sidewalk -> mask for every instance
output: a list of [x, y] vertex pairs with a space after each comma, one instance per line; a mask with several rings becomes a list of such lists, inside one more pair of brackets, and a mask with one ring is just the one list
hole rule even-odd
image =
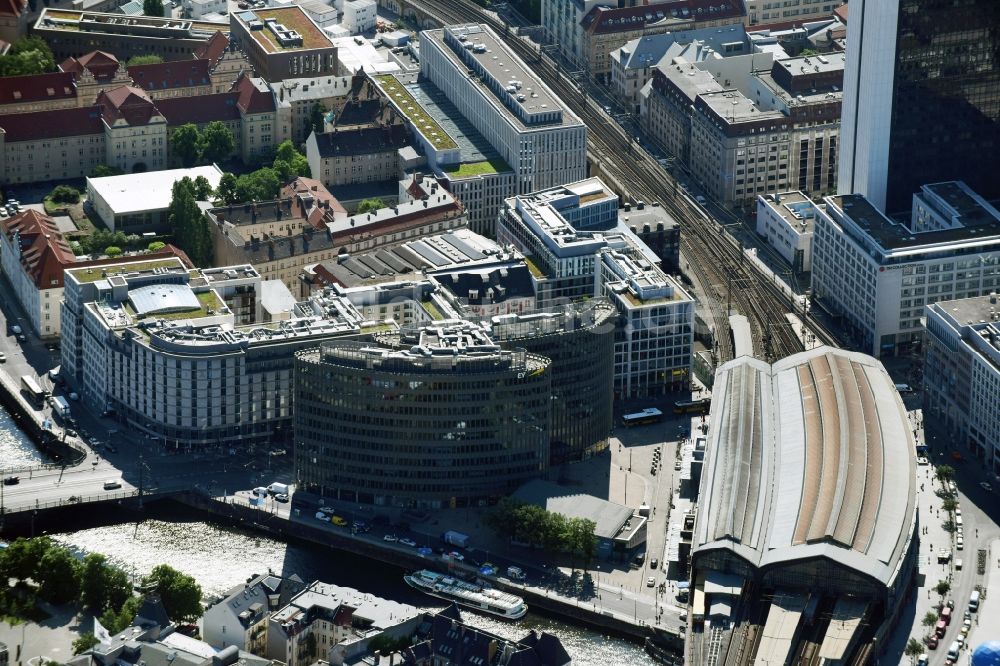
[[[0, 622], [0, 642], [5, 643], [8, 648], [10, 666], [23, 666], [29, 662], [36, 665], [40, 656], [63, 664], [73, 656], [72, 643], [80, 634], [93, 631], [93, 615], [77, 615], [73, 606], [52, 607], [47, 604], [42, 604], [43, 609], [52, 616], [40, 623], [26, 622], [13, 626], [5, 622]], [[19, 648], [23, 645], [19, 657]]]

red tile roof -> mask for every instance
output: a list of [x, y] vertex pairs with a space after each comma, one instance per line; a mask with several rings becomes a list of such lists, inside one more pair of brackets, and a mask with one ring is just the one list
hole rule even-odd
[[3, 222], [3, 231], [11, 241], [16, 230], [19, 235], [21, 253], [20, 262], [25, 272], [39, 289], [62, 287], [65, 267], [76, 263], [76, 257], [66, 242], [52, 218], [35, 210], [29, 209]]
[[704, 22], [728, 19], [740, 19], [746, 14], [743, 0], [674, 0], [657, 4], [621, 8], [595, 7], [582, 19], [581, 24], [584, 30], [591, 34], [603, 34], [636, 30], [641, 29], [647, 25], [671, 22]]
[[835, 15], [846, 25], [848, 21], [849, 12], [848, 8], [849, 4], [845, 2], [845, 3], [837, 7], [833, 11], [834, 15]]
[[0, 116], [0, 128], [6, 131], [6, 143], [103, 133], [104, 129], [100, 106], [90, 106], [89, 107], [40, 111]]
[[98, 80], [108, 80], [113, 78], [120, 65], [119, 61], [114, 55], [101, 51], [93, 51], [77, 58], [70, 57], [60, 63], [59, 68], [65, 72], [71, 72], [78, 76], [86, 69]]
[[95, 102], [102, 107], [103, 116], [109, 125], [120, 119], [124, 119], [130, 126], [145, 125], [155, 116], [161, 115], [146, 92], [140, 88], [133, 86], [121, 86], [110, 91], [102, 91]]
[[210, 64], [207, 59], [198, 59], [194, 60], [170, 61], [167, 62], [129, 67], [128, 72], [132, 78], [135, 86], [151, 91], [198, 86], [210, 85], [211, 81], [209, 76]]
[[251, 76], [244, 71], [234, 84], [232, 89], [239, 93], [238, 105], [246, 114], [272, 112], [276, 109], [273, 95], [269, 89], [265, 86], [259, 88]]
[[194, 53], [194, 58], [207, 59], [214, 66], [225, 52], [229, 45], [229, 39], [220, 31], [216, 31], [209, 40], [205, 42], [196, 49]]
[[24, 11], [27, 5], [27, 0], [0, 0], [0, 16], [8, 16], [19, 17]]
[[76, 97], [73, 74], [64, 72], [53, 72], [44, 74], [6, 77], [0, 77], [0, 105], [51, 100], [71, 99]]
[[166, 119], [169, 126], [174, 127], [188, 123], [203, 124], [214, 121], [240, 120], [240, 115], [237, 103], [238, 96], [234, 91], [189, 97], [178, 97], [165, 99], [157, 101], [157, 107]]

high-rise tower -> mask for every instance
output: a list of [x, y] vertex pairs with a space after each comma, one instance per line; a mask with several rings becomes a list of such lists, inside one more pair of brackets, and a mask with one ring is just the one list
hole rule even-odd
[[839, 167], [839, 191], [843, 194], [858, 193], [889, 214], [910, 209], [912, 196], [925, 183], [960, 180], [987, 199], [1000, 198], [1000, 2], [993, 0], [853, 0], [850, 4], [841, 137], [842, 149]]

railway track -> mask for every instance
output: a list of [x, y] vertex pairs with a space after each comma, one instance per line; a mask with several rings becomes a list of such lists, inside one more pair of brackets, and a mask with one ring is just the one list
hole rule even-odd
[[[711, 219], [679, 190], [677, 183], [652, 157], [623, 132], [586, 93], [584, 89], [564, 75], [559, 65], [547, 55], [509, 31], [504, 23], [469, 0], [415, 0], [419, 5], [443, 24], [462, 22], [486, 23], [558, 95], [567, 103], [588, 127], [589, 151], [603, 173], [621, 185], [625, 198], [635, 201], [658, 202], [682, 225], [681, 248], [690, 276], [702, 295], [701, 304], [706, 308], [717, 344], [716, 357], [719, 364], [732, 358], [733, 352], [728, 333], [728, 316], [731, 308], [748, 318], [755, 344], [767, 360], [776, 360], [803, 350], [803, 344], [786, 320], [785, 314], [791, 310], [787, 297], [770, 277], [749, 261], [721, 224]], [[812, 331], [821, 342], [836, 344], [835, 340], [824, 328]]]

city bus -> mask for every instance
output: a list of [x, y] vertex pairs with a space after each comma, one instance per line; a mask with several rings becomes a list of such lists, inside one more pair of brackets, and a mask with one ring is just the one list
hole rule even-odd
[[655, 423], [662, 420], [663, 414], [659, 409], [653, 408], [646, 408], [639, 412], [622, 415], [622, 421], [623, 425], [628, 426]]
[[21, 378], [21, 389], [37, 406], [41, 406], [44, 402], [46, 396], [46, 392], [40, 388], [35, 378], [28, 375], [23, 375]]
[[687, 401], [675, 401], [673, 410], [675, 414], [708, 414], [711, 404], [711, 398], [703, 398], [703, 399]]

